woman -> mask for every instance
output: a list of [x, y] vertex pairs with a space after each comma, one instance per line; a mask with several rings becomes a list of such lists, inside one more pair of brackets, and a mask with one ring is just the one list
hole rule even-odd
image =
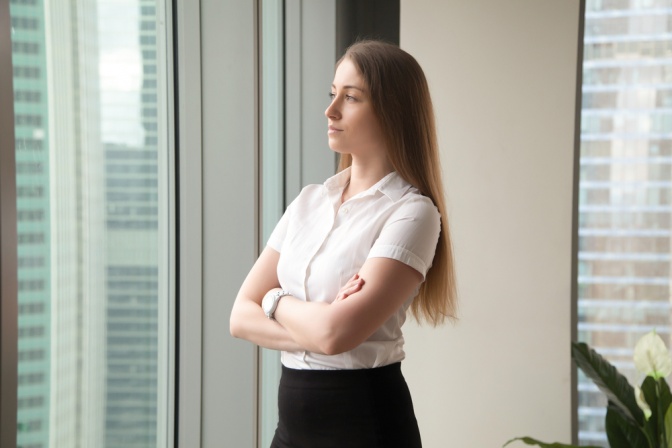
[[401, 328], [409, 306], [414, 317], [435, 325], [455, 316], [456, 298], [452, 255], [445, 208], [432, 106], [426, 79], [415, 58], [393, 45], [376, 41], [360, 41], [349, 48], [337, 65], [330, 96], [332, 102], [326, 110], [329, 147], [340, 154], [339, 172], [323, 185], [307, 185], [287, 209], [239, 291], [231, 315], [231, 334], [270, 349], [281, 350], [283, 367], [279, 395], [279, 421], [272, 448], [377, 447], [421, 447], [421, 443], [410, 395], [399, 365], [404, 356]]

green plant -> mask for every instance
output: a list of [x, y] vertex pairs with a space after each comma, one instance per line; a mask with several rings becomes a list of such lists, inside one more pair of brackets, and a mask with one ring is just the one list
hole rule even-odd
[[[633, 353], [636, 370], [646, 375], [640, 388], [631, 386], [623, 375], [612, 365], [585, 343], [572, 342], [572, 358], [585, 375], [589, 377], [606, 396], [608, 401], [605, 423], [606, 434], [611, 448], [672, 448], [672, 394], [665, 378], [672, 373], [672, 358], [662, 339], [653, 331], [640, 338]], [[545, 443], [529, 437], [517, 437], [507, 442], [504, 446], [516, 441], [545, 448], [598, 448], [557, 443]]]

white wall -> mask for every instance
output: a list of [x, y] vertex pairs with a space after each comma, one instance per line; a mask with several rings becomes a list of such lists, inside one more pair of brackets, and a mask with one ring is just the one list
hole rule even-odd
[[460, 447], [469, 448], [498, 447], [514, 436], [530, 435], [549, 441], [571, 441], [571, 228], [575, 106], [580, 4], [579, 0], [445, 0], [402, 0], [401, 5], [401, 46], [417, 58], [428, 76], [436, 110], [461, 300], [460, 323], [436, 329], [406, 325], [407, 357], [403, 367], [412, 391], [425, 447], [431, 448]]

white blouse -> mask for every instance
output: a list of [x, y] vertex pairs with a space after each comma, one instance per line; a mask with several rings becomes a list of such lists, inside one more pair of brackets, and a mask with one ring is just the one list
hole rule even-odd
[[[430, 199], [424, 196], [395, 172], [390, 173], [370, 188], [352, 197], [341, 205], [341, 196], [350, 176], [349, 168], [328, 179], [323, 185], [307, 185], [290, 205], [272, 233], [267, 244], [280, 253], [277, 271], [281, 287], [300, 300], [319, 302], [332, 302], [340, 289], [361, 268], [367, 258], [380, 257], [391, 258], [405, 263], [425, 276], [432, 263], [440, 231], [440, 214]], [[281, 361], [287, 367], [297, 369], [358, 369], [384, 366], [404, 359], [402, 327], [406, 317], [406, 311], [417, 293], [417, 289], [390, 318], [364, 342], [353, 350], [332, 356], [304, 351], [294, 352], [282, 352]]]

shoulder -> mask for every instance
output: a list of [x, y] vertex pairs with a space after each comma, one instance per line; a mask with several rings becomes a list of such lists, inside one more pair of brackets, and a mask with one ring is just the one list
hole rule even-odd
[[412, 187], [395, 201], [391, 210], [382, 226], [381, 233], [385, 240], [395, 241], [400, 245], [415, 245], [422, 241], [436, 242], [441, 230], [441, 215], [431, 199], [419, 193], [420, 192]]
[[317, 201], [322, 201], [326, 194], [326, 190], [324, 185], [316, 184], [310, 184], [303, 187], [300, 192], [290, 204], [288, 209], [305, 206], [313, 204]]
[[420, 221], [440, 221], [440, 214], [437, 208], [434, 204], [431, 199], [423, 195], [416, 189], [411, 187], [405, 194], [396, 201], [392, 218], [407, 217]]
[[420, 191], [403, 178], [399, 173], [393, 172], [383, 180], [378, 188], [381, 193], [390, 201], [391, 209], [394, 215], [406, 214], [413, 215], [418, 217], [435, 218], [439, 217], [439, 212], [430, 198], [421, 194]]
[[321, 203], [328, 203], [330, 195], [335, 192], [341, 190], [349, 178], [349, 169], [346, 169], [329, 178], [322, 184], [311, 184], [304, 186], [298, 195], [290, 205], [297, 207], [314, 206]]

